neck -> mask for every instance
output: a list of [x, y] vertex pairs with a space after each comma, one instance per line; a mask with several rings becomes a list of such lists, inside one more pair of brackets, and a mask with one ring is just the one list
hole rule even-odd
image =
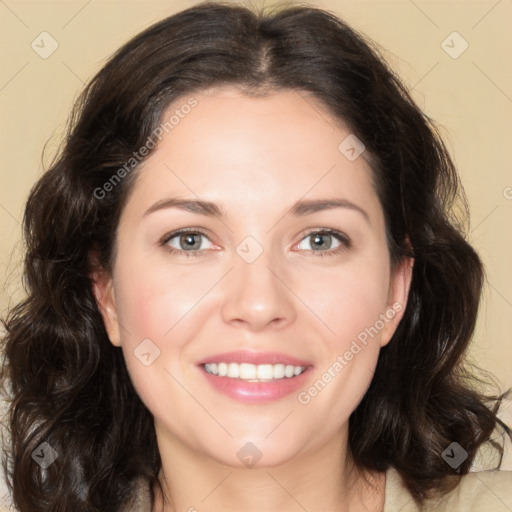
[[376, 472], [361, 472], [355, 467], [347, 449], [346, 436], [340, 436], [336, 440], [311, 452], [306, 452], [278, 465], [267, 467], [258, 464], [252, 468], [227, 466], [182, 444], [174, 437], [159, 437], [159, 446], [162, 462], [159, 478], [164, 494], [155, 486], [155, 506], [152, 512], [175, 512], [179, 511], [198, 512], [238, 511], [253, 512], [264, 510], [279, 510], [283, 512], [295, 512], [301, 508], [310, 512], [381, 512], [384, 504], [385, 474]]

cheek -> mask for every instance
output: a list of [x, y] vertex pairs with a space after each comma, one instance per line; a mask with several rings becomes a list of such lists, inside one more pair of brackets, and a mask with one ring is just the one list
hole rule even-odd
[[166, 265], [153, 264], [146, 266], [140, 265], [130, 265], [127, 260], [125, 267], [119, 270], [118, 279], [119, 285], [116, 290], [116, 298], [118, 317], [120, 322], [134, 343], [138, 339], [148, 338], [158, 340], [166, 340], [170, 331], [178, 324], [183, 328], [182, 320], [186, 318], [188, 313], [195, 308], [205, 291], [205, 282], [204, 275], [185, 269], [170, 271]]
[[[380, 351], [380, 338], [383, 326], [381, 315], [386, 312], [390, 277], [386, 257], [372, 257], [355, 260], [316, 282], [326, 293], [310, 297], [315, 304], [315, 310], [332, 332], [324, 337], [322, 364], [317, 368], [312, 387], [305, 390], [299, 401], [304, 404], [309, 403], [319, 412], [329, 410], [333, 429], [341, 422], [346, 421], [366, 392], [371, 382]], [[303, 291], [320, 288], [312, 288], [312, 283], [308, 282]]]
[[[144, 265], [134, 258], [125, 258], [116, 269], [116, 300], [118, 319], [121, 330], [122, 349], [128, 371], [139, 395], [153, 413], [159, 411], [164, 400], [175, 400], [182, 392], [168, 372], [177, 376], [182, 374], [187, 344], [196, 338], [203, 324], [198, 316], [205, 315], [202, 311], [200, 301], [211, 286], [210, 281], [219, 278], [210, 271], [200, 273], [184, 266], [181, 270], [175, 267], [171, 273], [168, 265], [153, 261], [152, 264]], [[150, 352], [145, 361], [142, 355]], [[147, 367], [143, 362], [151, 362]]]
[[[380, 261], [359, 260], [323, 275], [318, 275], [304, 283], [302, 290], [303, 296], [308, 298], [311, 307], [329, 328], [331, 336], [327, 337], [331, 340], [332, 348], [338, 351], [343, 350], [363, 332], [362, 336], [378, 322], [381, 314], [385, 312], [388, 306], [389, 284], [390, 275], [385, 258]], [[378, 337], [374, 335], [372, 339]]]
[[372, 381], [380, 350], [380, 340], [382, 329], [380, 315], [386, 310], [385, 293], [376, 293], [375, 288], [368, 283], [352, 276], [345, 279], [339, 278], [338, 283], [341, 287], [330, 287], [334, 290], [330, 297], [325, 297], [323, 302], [324, 308], [320, 314], [332, 332], [324, 337], [324, 344], [318, 349], [323, 352], [319, 365], [315, 370], [315, 374], [311, 379], [311, 387], [304, 389], [299, 398], [300, 404], [310, 404], [319, 416], [329, 411], [328, 428], [332, 429], [333, 436], [336, 428], [347, 420], [362, 399]]
[[187, 314], [194, 306], [203, 291], [191, 285], [191, 281], [171, 275], [167, 269], [153, 265], [132, 265], [129, 259], [125, 259], [122, 266], [117, 267], [116, 303], [119, 323], [121, 327], [122, 350], [128, 372], [138, 395], [156, 419], [174, 407], [186, 407], [186, 397], [179, 385], [171, 376], [176, 376], [180, 380], [181, 353], [188, 340], [193, 336]]

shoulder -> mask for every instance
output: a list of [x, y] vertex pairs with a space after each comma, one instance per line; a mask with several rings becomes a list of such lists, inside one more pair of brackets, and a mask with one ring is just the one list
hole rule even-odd
[[386, 472], [386, 491], [384, 512], [392, 512], [398, 510], [402, 512], [442, 511], [459, 512], [510, 512], [512, 508], [512, 471], [490, 471], [472, 472], [463, 476], [455, 489], [437, 500], [428, 500], [422, 510], [418, 507], [405, 487], [398, 472], [393, 467]]

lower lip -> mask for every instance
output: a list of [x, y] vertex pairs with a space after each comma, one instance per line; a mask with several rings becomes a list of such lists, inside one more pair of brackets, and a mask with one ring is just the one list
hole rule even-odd
[[249, 382], [233, 378], [216, 376], [206, 372], [202, 366], [197, 367], [214, 389], [239, 402], [261, 404], [276, 401], [297, 391], [304, 386], [309, 374], [311, 367], [307, 367], [300, 375], [290, 378], [286, 378], [278, 379], [266, 382]]

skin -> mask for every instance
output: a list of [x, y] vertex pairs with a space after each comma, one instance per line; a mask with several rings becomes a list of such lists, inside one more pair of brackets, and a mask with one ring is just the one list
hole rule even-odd
[[[385, 235], [384, 215], [372, 182], [372, 173], [364, 154], [350, 162], [337, 147], [351, 131], [304, 92], [280, 91], [261, 98], [250, 98], [232, 87], [224, 87], [193, 95], [199, 104], [167, 134], [143, 164], [121, 217], [117, 233], [118, 249], [112, 275], [96, 273], [94, 289], [112, 344], [122, 349], [130, 376], [143, 402], [153, 415], [162, 462], [160, 477], [167, 501], [159, 493], [155, 509], [208, 512], [237, 510], [324, 511], [383, 510], [385, 474], [365, 473], [373, 488], [356, 472], [347, 447], [348, 419], [370, 385], [381, 347], [388, 343], [404, 311], [410, 282], [412, 262], [407, 260], [392, 270]], [[232, 350], [279, 351], [311, 362], [313, 369], [306, 390], [346, 352], [357, 335], [376, 322], [394, 303], [403, 307], [308, 404], [299, 403], [296, 392], [271, 404], [243, 404], [217, 392], [207, 384], [196, 364], [206, 356]], [[221, 218], [168, 207], [143, 216], [155, 202], [172, 197], [208, 200], [222, 206], [225, 215]], [[334, 208], [296, 217], [287, 212], [300, 199], [329, 199], [342, 198], [364, 209], [368, 218], [353, 208]], [[170, 246], [184, 250], [179, 236], [162, 246], [159, 242], [163, 236], [181, 228], [203, 229], [207, 237], [197, 236], [196, 257], [168, 251]], [[248, 235], [254, 237], [264, 251], [253, 263], [247, 263], [235, 250]], [[134, 349], [147, 337], [160, 349], [160, 356], [147, 367], [134, 355]], [[321, 245], [322, 258], [315, 249], [314, 234], [324, 228], [340, 231], [351, 240], [348, 248], [334, 238]], [[249, 441], [263, 454], [255, 466], [248, 469], [236, 454]], [[185, 102], [176, 100], [169, 112]]]

